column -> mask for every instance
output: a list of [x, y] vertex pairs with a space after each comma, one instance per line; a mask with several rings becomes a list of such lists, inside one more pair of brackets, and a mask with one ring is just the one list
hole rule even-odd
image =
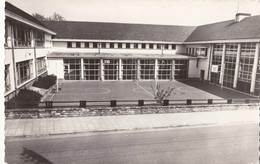
[[158, 80], [158, 75], [157, 77], [158, 73], [158, 59], [155, 59], [155, 66], [154, 79], [157, 80]]
[[175, 60], [172, 60], [172, 80], [175, 80]]
[[237, 83], [239, 71], [239, 64], [240, 60], [241, 46], [241, 42], [240, 44], [239, 42], [238, 47], [236, 58], [235, 75], [234, 73], [234, 75], [233, 88], [237, 88]]
[[257, 43], [256, 46], [254, 61], [252, 73], [252, 78], [251, 82], [250, 93], [253, 94], [255, 89], [255, 85], [256, 77], [258, 62], [259, 54], [259, 43]]
[[81, 80], [85, 79], [84, 78], [84, 60], [85, 59], [81, 58]]
[[103, 59], [100, 59], [100, 80], [103, 81], [104, 79], [104, 72], [103, 69], [104, 71]]
[[122, 80], [122, 59], [119, 59], [119, 71], [118, 69], [119, 73], [119, 80]]
[[208, 64], [208, 78], [207, 79], [209, 83], [211, 79], [211, 71], [213, 55], [214, 45], [213, 44], [209, 46], [208, 57], [209, 57]]
[[137, 59], [137, 80], [140, 80], [140, 68], [141, 70], [140, 65], [140, 59]]
[[225, 65], [225, 58], [226, 44], [223, 44], [222, 58], [221, 65], [221, 69], [219, 82], [222, 87], [223, 84], [224, 77]]

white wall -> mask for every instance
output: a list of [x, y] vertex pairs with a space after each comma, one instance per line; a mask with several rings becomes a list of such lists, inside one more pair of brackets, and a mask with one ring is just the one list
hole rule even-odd
[[61, 58], [48, 58], [47, 63], [47, 67], [48, 73], [49, 75], [53, 74], [57, 76], [57, 78], [64, 78], [64, 72], [63, 63], [63, 59]]
[[199, 78], [199, 68], [196, 67], [197, 62], [196, 58], [195, 60], [189, 60], [189, 69], [188, 78]]

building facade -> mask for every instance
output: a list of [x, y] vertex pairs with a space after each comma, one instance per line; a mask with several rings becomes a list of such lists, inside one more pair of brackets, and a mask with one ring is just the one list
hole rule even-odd
[[51, 31], [40, 22], [34, 18], [30, 15], [19, 9], [9, 3], [6, 3], [5, 12], [6, 17], [5, 22], [5, 57], [4, 61], [5, 69], [5, 91], [4, 95], [7, 100], [13, 97], [17, 92], [21, 88], [27, 85], [40, 76], [47, 73], [47, 55], [50, 51], [52, 47], [52, 41], [51, 36], [56, 34], [52, 31]]
[[[187, 26], [156, 25], [89, 22], [63, 21], [49, 21], [39, 22], [37, 28], [22, 22], [24, 31], [21, 38], [20, 32], [15, 32], [16, 28], [21, 27], [15, 25], [7, 15], [6, 24], [6, 60], [5, 64], [6, 70], [6, 86], [10, 86], [10, 91], [17, 89], [25, 83], [48, 71], [48, 74], [55, 74], [60, 79], [68, 80], [101, 81], [119, 80], [123, 81], [130, 80], [179, 80], [195, 78], [225, 87], [232, 88], [246, 93], [253, 94], [258, 96], [260, 91], [260, 58], [259, 54], [260, 32], [260, 16], [251, 16], [248, 14], [239, 13], [234, 20], [210, 24], [196, 27]], [[21, 41], [16, 41], [19, 36]], [[15, 54], [19, 54], [16, 58]]]

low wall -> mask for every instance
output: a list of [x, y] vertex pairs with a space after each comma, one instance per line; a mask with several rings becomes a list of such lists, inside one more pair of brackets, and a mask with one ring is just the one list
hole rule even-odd
[[259, 104], [253, 104], [247, 105], [249, 104], [242, 105], [226, 104], [224, 105], [193, 105], [185, 106], [187, 105], [181, 106], [153, 106], [131, 107], [105, 107], [83, 108], [63, 108], [41, 109], [29, 109], [23, 110], [19, 109], [13, 110], [6, 110], [5, 113], [6, 119], [18, 119], [39, 118], [52, 118], [77, 117], [99, 116], [120, 115], [128, 115], [141, 114], [172, 113], [176, 113], [199, 112], [212, 112], [216, 111], [239, 110], [255, 110], [259, 109]]

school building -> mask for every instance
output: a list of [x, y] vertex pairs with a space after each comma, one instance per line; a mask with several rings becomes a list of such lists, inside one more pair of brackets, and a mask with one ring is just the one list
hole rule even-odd
[[12, 5], [6, 2], [6, 30], [5, 63], [6, 96], [35, 79], [43, 74], [55, 74], [59, 79], [70, 80], [95, 81], [120, 80], [120, 81], [133, 80], [179, 80], [192, 78], [196, 78], [226, 87], [233, 88], [240, 91], [256, 95], [260, 94], [260, 57], [259, 53], [260, 33], [260, 16], [254, 16], [244, 13], [237, 13], [233, 20], [198, 26], [153, 25], [143, 24], [112, 23], [98, 22], [56, 21], [46, 21], [40, 22], [28, 14]]

